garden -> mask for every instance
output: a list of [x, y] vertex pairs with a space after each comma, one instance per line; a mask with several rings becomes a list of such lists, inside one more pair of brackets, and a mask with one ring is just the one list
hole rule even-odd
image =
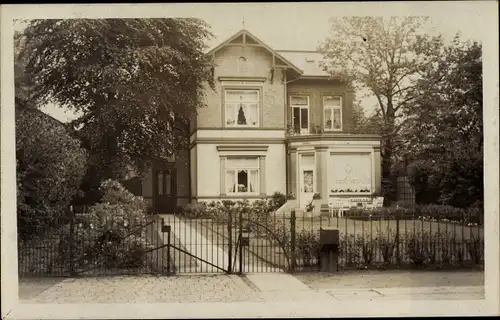
[[[341, 269], [396, 268], [427, 268], [431, 269], [468, 268], [482, 268], [484, 261], [484, 238], [482, 209], [476, 208], [461, 209], [443, 205], [426, 205], [418, 206], [413, 210], [397, 206], [374, 209], [355, 209], [348, 211], [343, 218], [324, 216], [298, 216], [294, 217], [279, 215], [274, 213], [283, 201], [284, 196], [276, 193], [271, 200], [241, 201], [228, 201], [191, 204], [185, 207], [181, 214], [187, 221], [197, 220], [202, 223], [205, 237], [222, 237], [226, 251], [230, 237], [233, 250], [236, 246], [240, 226], [249, 239], [247, 245], [243, 247], [244, 264], [250, 273], [252, 269], [273, 271], [278, 269], [290, 270], [291, 258], [295, 256], [295, 271], [317, 270], [319, 266], [319, 232], [322, 227], [334, 227], [340, 229], [339, 264]], [[227, 232], [229, 222], [232, 226], [231, 236]]]
[[166, 263], [167, 257], [162, 250], [153, 250], [164, 242], [159, 233], [160, 221], [156, 219], [146, 215], [146, 207], [142, 198], [133, 195], [118, 182], [111, 180], [106, 180], [101, 185], [102, 199], [97, 203], [91, 206], [83, 212], [75, 213], [70, 210], [49, 228], [45, 228], [19, 241], [19, 272], [21, 276], [31, 276], [46, 275], [50, 276], [83, 275], [135, 274], [162, 270], [162, 266]]

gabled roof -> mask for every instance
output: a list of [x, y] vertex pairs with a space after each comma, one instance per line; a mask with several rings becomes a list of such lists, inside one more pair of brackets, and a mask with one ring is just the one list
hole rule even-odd
[[245, 29], [241, 29], [241, 30], [209, 51], [208, 54], [212, 54], [218, 51], [227, 45], [236, 40], [240, 37], [243, 37], [243, 39], [247, 39], [248, 36], [252, 40], [252, 44], [256, 44], [266, 49], [277, 58], [286, 64], [286, 66], [292, 69], [301, 75], [305, 73], [302, 70], [275, 50], [270, 47], [263, 42], [255, 36]]

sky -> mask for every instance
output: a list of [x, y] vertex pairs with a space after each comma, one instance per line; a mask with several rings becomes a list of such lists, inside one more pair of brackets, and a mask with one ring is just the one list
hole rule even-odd
[[[211, 26], [211, 30], [215, 37], [207, 44], [212, 47], [225, 40], [244, 27], [275, 50], [315, 50], [319, 42], [329, 35], [329, 17], [343, 15], [366, 15], [366, 10], [360, 11], [360, 3], [357, 4], [357, 8], [344, 3], [287, 3], [261, 3], [255, 4], [249, 3], [201, 4], [193, 4], [165, 6], [165, 16], [175, 15], [196, 17], [204, 20]], [[471, 11], [469, 7], [463, 5], [458, 2], [450, 2], [445, 10], [447, 14], [443, 16], [443, 11], [432, 11], [427, 14], [430, 18], [430, 23], [425, 32], [431, 34], [441, 33], [450, 42], [457, 32], [461, 33], [462, 39], [481, 40], [484, 30], [481, 24], [481, 17], [479, 12]], [[70, 113], [66, 112], [60, 108], [50, 105], [42, 110], [62, 121], [67, 121], [75, 116]], [[362, 102], [368, 114], [376, 101], [369, 98]], [[14, 29], [21, 31], [24, 27], [22, 23], [14, 24]], [[384, 12], [385, 7], [376, 7], [372, 12]], [[161, 10], [155, 10], [157, 15], [162, 15]], [[182, 14], [183, 10], [187, 13]]]

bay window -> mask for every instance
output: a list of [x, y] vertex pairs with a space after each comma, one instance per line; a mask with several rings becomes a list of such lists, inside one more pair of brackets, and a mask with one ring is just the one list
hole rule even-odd
[[225, 185], [227, 194], [255, 194], [259, 192], [259, 157], [237, 157], [239, 158], [227, 157], [225, 171], [226, 180]]
[[225, 124], [229, 127], [259, 127], [259, 117], [260, 91], [256, 89], [228, 89], [224, 91], [225, 117]]
[[342, 98], [337, 96], [325, 96], [323, 99], [324, 121], [323, 127], [325, 131], [342, 131]]

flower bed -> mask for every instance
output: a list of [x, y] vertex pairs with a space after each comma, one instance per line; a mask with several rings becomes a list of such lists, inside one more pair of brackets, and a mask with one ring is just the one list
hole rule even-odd
[[410, 220], [415, 219], [436, 222], [444, 222], [464, 224], [468, 226], [477, 226], [483, 224], [483, 210], [479, 208], [456, 208], [451, 206], [439, 205], [425, 205], [423, 206], [416, 206], [414, 210], [403, 207], [386, 207], [369, 209], [355, 208], [345, 212], [344, 216], [347, 218], [359, 220], [390, 220], [394, 219], [405, 220]]

